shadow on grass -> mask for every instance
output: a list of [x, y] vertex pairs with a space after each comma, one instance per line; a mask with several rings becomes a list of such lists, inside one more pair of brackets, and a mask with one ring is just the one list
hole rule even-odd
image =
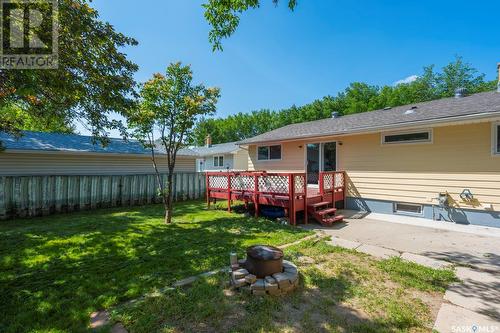
[[245, 247], [255, 243], [284, 244], [306, 236], [306, 231], [277, 225], [268, 221], [254, 219], [214, 210], [206, 210], [203, 202], [186, 202], [176, 206], [173, 225], [163, 224], [163, 210], [161, 205], [102, 210], [55, 216], [37, 219], [9, 221], [0, 225], [0, 287], [2, 291], [0, 298], [0, 309], [2, 316], [0, 322], [0, 332], [49, 331], [83, 332], [88, 331], [89, 314], [95, 310], [102, 309], [171, 284], [175, 280], [224, 266], [228, 260], [228, 253], [235, 250], [243, 253]]

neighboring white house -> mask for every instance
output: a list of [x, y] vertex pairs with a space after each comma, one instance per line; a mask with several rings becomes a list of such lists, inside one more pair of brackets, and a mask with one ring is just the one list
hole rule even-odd
[[199, 172], [214, 171], [244, 171], [248, 169], [248, 161], [249, 159], [247, 150], [242, 148], [235, 142], [212, 145], [210, 136], [207, 136], [206, 141], [206, 145], [203, 147], [190, 147], [190, 150], [194, 152], [197, 156], [196, 165], [196, 170]]

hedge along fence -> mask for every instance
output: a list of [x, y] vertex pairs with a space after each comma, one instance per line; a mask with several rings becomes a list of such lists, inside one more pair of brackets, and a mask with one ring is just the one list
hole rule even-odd
[[[161, 202], [156, 175], [152, 174], [135, 175], [57, 176], [0, 176], [0, 219], [5, 219], [17, 217], [31, 217], [47, 215], [59, 212], [68, 212], [108, 207], [140, 205]], [[175, 173], [173, 184], [174, 201], [203, 198], [205, 196], [206, 186], [204, 173]], [[161, 174], [164, 184], [167, 178], [166, 174]]]

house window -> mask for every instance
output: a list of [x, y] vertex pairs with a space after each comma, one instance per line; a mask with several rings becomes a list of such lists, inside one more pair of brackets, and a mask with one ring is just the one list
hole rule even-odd
[[257, 157], [259, 161], [274, 160], [281, 160], [281, 145], [273, 145], [269, 146], [259, 146], [257, 150]]
[[223, 167], [224, 165], [224, 157], [222, 156], [215, 156], [214, 155], [213, 160], [214, 167]]
[[390, 144], [413, 143], [424, 143], [432, 141], [432, 130], [426, 130], [424, 131], [401, 132], [395, 133], [382, 133], [382, 144]]
[[418, 204], [402, 203], [394, 203], [394, 212], [397, 213], [409, 214], [418, 215], [422, 215], [423, 213], [423, 206]]
[[500, 155], [500, 123], [494, 123], [493, 126], [493, 134], [492, 132], [493, 140], [493, 145], [492, 143], [493, 149], [493, 153], [496, 155]]

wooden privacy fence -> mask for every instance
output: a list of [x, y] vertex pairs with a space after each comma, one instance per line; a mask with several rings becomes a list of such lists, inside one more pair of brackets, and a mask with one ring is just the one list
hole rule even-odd
[[[32, 217], [52, 214], [58, 212], [67, 212], [100, 208], [105, 207], [128, 206], [162, 202], [158, 190], [157, 178], [155, 174], [142, 174], [138, 175], [129, 175], [49, 176], [0, 176], [0, 219], [5, 219], [17, 217]], [[206, 188], [205, 175], [201, 173], [176, 173], [174, 177], [173, 188], [174, 201], [178, 201], [190, 199], [196, 199], [204, 197]], [[162, 174], [163, 183], [166, 183], [166, 174]]]

